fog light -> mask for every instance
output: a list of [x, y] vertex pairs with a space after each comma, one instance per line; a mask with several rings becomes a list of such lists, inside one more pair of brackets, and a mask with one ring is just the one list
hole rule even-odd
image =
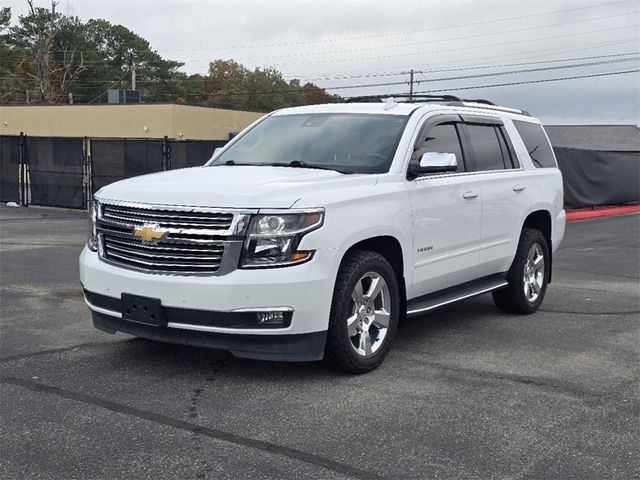
[[270, 312], [257, 312], [257, 319], [259, 324], [280, 325], [284, 325], [284, 312], [278, 311], [274, 311]]

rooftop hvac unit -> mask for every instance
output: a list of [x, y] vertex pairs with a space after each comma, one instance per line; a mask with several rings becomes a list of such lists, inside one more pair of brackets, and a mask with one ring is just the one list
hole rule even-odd
[[141, 103], [141, 90], [117, 89], [109, 89], [108, 92], [108, 103], [111, 104], [139, 103]]

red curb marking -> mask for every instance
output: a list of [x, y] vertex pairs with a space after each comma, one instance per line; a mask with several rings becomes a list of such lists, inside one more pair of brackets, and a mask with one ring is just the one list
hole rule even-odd
[[566, 213], [566, 217], [567, 221], [581, 220], [584, 219], [618, 215], [630, 213], [636, 213], [640, 212], [640, 205], [627, 205], [623, 206], [610, 206], [593, 208], [568, 210]]

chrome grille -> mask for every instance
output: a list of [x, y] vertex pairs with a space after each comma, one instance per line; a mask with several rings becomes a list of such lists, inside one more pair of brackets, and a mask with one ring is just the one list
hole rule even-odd
[[[244, 229], [248, 223], [248, 211], [233, 212], [202, 208], [110, 204], [100, 204], [98, 219], [99, 254], [103, 260], [123, 267], [153, 273], [162, 273], [184, 275], [221, 275], [236, 268], [243, 241]], [[163, 232], [160, 238], [144, 241], [138, 236], [134, 235], [134, 230], [147, 227]]]
[[208, 213], [188, 211], [186, 210], [179, 211], [171, 209], [164, 210], [160, 209], [151, 209], [127, 206], [113, 205], [104, 205], [102, 215], [104, 220], [111, 220], [118, 223], [137, 224], [152, 223], [157, 224], [162, 227], [177, 228], [204, 228], [220, 230], [227, 230], [231, 225], [234, 217], [233, 213]]

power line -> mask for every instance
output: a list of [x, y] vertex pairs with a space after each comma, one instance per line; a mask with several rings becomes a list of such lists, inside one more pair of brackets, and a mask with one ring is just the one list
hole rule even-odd
[[[572, 68], [579, 68], [591, 66], [604, 65], [616, 63], [621, 63], [640, 60], [640, 57], [628, 57], [632, 54], [638, 55], [640, 52], [629, 52], [631, 53], [586, 57], [581, 57], [569, 59], [550, 61], [517, 63], [504, 65], [490, 65], [483, 67], [479, 66], [471, 68], [488, 68], [516, 66], [535, 64], [544, 64], [552, 62], [585, 60], [607, 58], [625, 56], [625, 58], [618, 58], [611, 60], [605, 60], [552, 66], [548, 67], [496, 72], [450, 77], [442, 77], [430, 79], [426, 79], [414, 80], [417, 82], [434, 82], [507, 75], [512, 74], [527, 73]], [[399, 85], [407, 83], [403, 81], [352, 85], [326, 87], [320, 87], [326, 90], [334, 90]], [[434, 70], [430, 71], [418, 70], [413, 71], [414, 74], [436, 73], [444, 71], [456, 71], [472, 69], [468, 67], [458, 67], [458, 68], [447, 70]], [[204, 83], [212, 81], [208, 78], [198, 79], [192, 79], [186, 78], [181, 81], [185, 83]], [[137, 82], [144, 85], [165, 83], [164, 81], [152, 80], [142, 80]], [[75, 84], [96, 83], [104, 83], [107, 81], [101, 80], [88, 80], [84, 81], [80, 80], [73, 83]], [[403, 75], [411, 72], [405, 72], [392, 75]], [[114, 83], [122, 80], [122, 78], [114, 81]]]
[[[566, 77], [560, 77], [548, 79], [531, 80], [527, 81], [512, 82], [497, 84], [480, 85], [472, 86], [458, 87], [446, 89], [442, 89], [428, 90], [415, 92], [416, 94], [420, 94], [444, 92], [453, 92], [457, 90], [464, 90], [501, 87], [518, 85], [543, 83], [579, 79], [612, 76], [640, 72], [640, 69], [634, 69], [632, 70], [609, 72]], [[389, 94], [389, 96], [393, 96], [393, 94]]]
[[[305, 64], [328, 63], [356, 61], [363, 61], [392, 58], [404, 57], [437, 53], [445, 53], [491, 47], [500, 47], [532, 42], [563, 38], [568, 38], [578, 36], [587, 35], [633, 28], [639, 28], [635, 25], [625, 26], [594, 30], [542, 37], [530, 38], [515, 41], [476, 45], [467, 46], [436, 50], [428, 50], [401, 54], [365, 57], [341, 59], [319, 60], [313, 61], [277, 63], [272, 66], [285, 65], [300, 65]], [[137, 64], [140, 66], [166, 62], [166, 60], [160, 60], [158, 61], [142, 61]], [[89, 61], [85, 60], [84, 63], [104, 64], [106, 60], [101, 60]], [[629, 39], [618, 40], [621, 42], [637, 41], [637, 37], [633, 37]], [[586, 46], [584, 44], [576, 49], [582, 50]], [[211, 62], [200, 66], [208, 66]], [[619, 41], [615, 41], [611, 43], [616, 43]]]
[[[418, 83], [448, 81], [477, 78], [481, 78], [497, 76], [501, 76], [515, 74], [557, 70], [571, 68], [578, 68], [590, 66], [605, 65], [624, 62], [640, 60], [640, 57], [629, 58], [586, 63], [567, 65], [562, 65], [547, 67], [524, 69], [499, 72], [484, 73], [478, 74], [459, 76], [433, 78], [417, 80]], [[397, 82], [378, 83], [363, 85], [353, 85], [334, 87], [325, 87], [324, 90], [334, 90], [360, 88], [367, 88], [381, 86], [404, 85], [408, 82], [402, 81]], [[420, 71], [415, 72], [411, 71], [413, 79], [413, 73], [423, 73]]]
[[[320, 55], [331, 55], [341, 53], [356, 53], [374, 50], [394, 48], [402, 48], [406, 47], [449, 42], [459, 40], [471, 39], [492, 36], [563, 26], [574, 24], [597, 21], [616, 17], [633, 15], [640, 12], [636, 9], [635, 11], [616, 13], [602, 16], [579, 19], [544, 25], [537, 25], [507, 30], [501, 30], [469, 35], [447, 38], [441, 38], [407, 43], [384, 45], [356, 49], [344, 50], [345, 49], [316, 52], [308, 52], [296, 54], [287, 54], [266, 56], [246, 57], [240, 57], [246, 60], [281, 58], [286, 58], [299, 56]], [[224, 50], [224, 48], [219, 47], [215, 48], [190, 49], [172, 50], [175, 51], [209, 51]], [[78, 50], [77, 53], [101, 53], [103, 50]], [[450, 27], [436, 27], [432, 29], [419, 30], [413, 32], [424, 32], [445, 29]], [[530, 16], [524, 16], [520, 17], [513, 17], [505, 19], [496, 19], [489, 21], [490, 22], [495, 22], [518, 18], [526, 18]], [[488, 23], [488, 22], [477, 22], [468, 24], [460, 24], [454, 27], [467, 26]], [[580, 8], [556, 11], [555, 13], [578, 10], [592, 7], [578, 7]], [[626, 3], [627, 0], [620, 2], [612, 2], [615, 3]], [[54, 52], [61, 52], [61, 50], [51, 50]], [[156, 50], [159, 51], [173, 51], [171, 50]], [[228, 47], [231, 49], [235, 47]]]
[[573, 37], [628, 29], [632, 28], [637, 29], [637, 25], [630, 25], [632, 26], [614, 27], [610, 28], [550, 36], [538, 38], [530, 38], [514, 41], [489, 44], [475, 45], [460, 47], [437, 50], [431, 50], [399, 54], [367, 57], [340, 59], [318, 60], [313, 61], [297, 62], [275, 63], [274, 66], [283, 65], [299, 65], [306, 64], [329, 63], [357, 61], [366, 61], [370, 60], [394, 58], [421, 55], [436, 53], [445, 53], [483, 48], [492, 47], [500, 47], [532, 42], [563, 38]]
[[[598, 47], [616, 45], [622, 43], [637, 42], [637, 38], [633, 37], [621, 41], [591, 44], [585, 44], [578, 48], [554, 50], [550, 53], [548, 49], [544, 49], [545, 54], [518, 56], [510, 61], [517, 63], [480, 63], [481, 60], [487, 62], [498, 58], [511, 57], [515, 54], [475, 58], [476, 63], [465, 64], [460, 61], [432, 62], [429, 67], [423, 67], [419, 69], [428, 72], [444, 72], [462, 70], [507, 67], [583, 60], [632, 55], [638, 53], [638, 51], [581, 57], [518, 62], [520, 60], [525, 60], [574, 51], [584, 51], [586, 47], [595, 45]], [[370, 78], [402, 75], [412, 67], [404, 66], [393, 72], [372, 72], [368, 69], [347, 71], [338, 74], [322, 76], [286, 75], [282, 78], [304, 79], [308, 81], [337, 80], [364, 78]], [[447, 68], [431, 68], [438, 65], [451, 66]], [[527, 52], [537, 52], [542, 50], [536, 49]], [[358, 73], [353, 75], [349, 73]]]
[[595, 17], [539, 26], [534, 26], [508, 30], [503, 30], [488, 32], [480, 34], [468, 35], [446, 38], [441, 38], [401, 44], [380, 45], [380, 46], [335, 50], [316, 52], [309, 52], [284, 54], [265, 56], [239, 57], [244, 60], [264, 60], [282, 58], [288, 58], [327, 55], [358, 53], [370, 51], [376, 51], [385, 49], [411, 47], [451, 42], [461, 40], [466, 40], [528, 31], [548, 28], [559, 27], [580, 23], [594, 21], [616, 17], [634, 15], [640, 13], [640, 11], [636, 10], [632, 12], [627, 12], [599, 17]]
[[[599, 77], [603, 77], [640, 72], [640, 68], [628, 70], [588, 74], [565, 77], [557, 77], [545, 79], [531, 80], [494, 84], [456, 87], [431, 90], [416, 91], [415, 94], [449, 92], [457, 90], [463, 90], [500, 87], [518, 85], [541, 83]], [[219, 90], [215, 92], [187, 94], [186, 95], [174, 93], [156, 93], [155, 96], [172, 97], [215, 97], [216, 95], [247, 96], [295, 93], [301, 93], [302, 89], [288, 89], [286, 90], [256, 91], [254, 92], [238, 92], [234, 90]], [[391, 97], [404, 94], [396, 92], [387, 95]]]
[[584, 6], [538, 13], [472, 22], [456, 24], [397, 32], [383, 33], [353, 36], [332, 38], [330, 39], [293, 42], [286, 42], [266, 44], [255, 44], [217, 47], [211, 48], [171, 49], [158, 49], [157, 51], [169, 52], [174, 51], [197, 51], [220, 50], [243, 49], [265, 48], [291, 46], [304, 46], [314, 44], [330, 43], [377, 38], [385, 38], [393, 36], [400, 36], [431, 32], [489, 24], [558, 14], [572, 12], [594, 8], [605, 7], [626, 3], [638, 0], [623, 0], [611, 2], [587, 5]]

